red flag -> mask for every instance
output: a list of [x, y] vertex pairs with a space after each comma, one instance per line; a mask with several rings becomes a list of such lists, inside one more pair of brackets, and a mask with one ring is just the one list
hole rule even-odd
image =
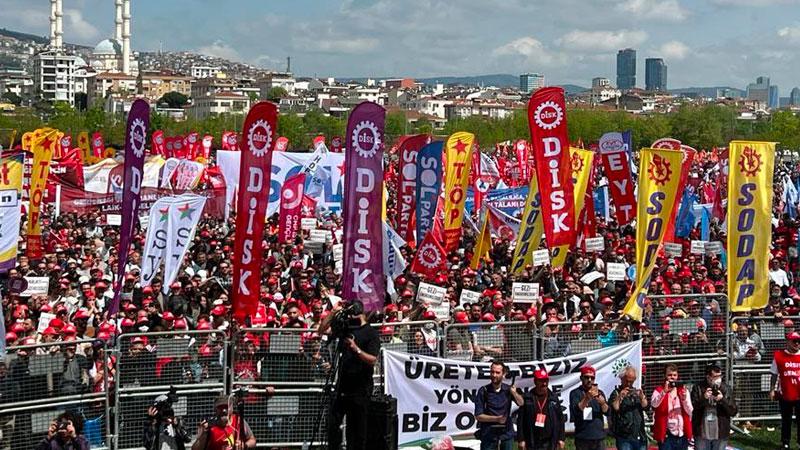
[[278, 238], [279, 243], [292, 243], [300, 229], [302, 208], [302, 204], [304, 196], [304, 187], [306, 174], [302, 172], [288, 178], [282, 185], [280, 199], [279, 230]]
[[571, 172], [571, 160], [568, 140], [564, 93], [561, 87], [546, 87], [535, 92], [528, 103], [528, 117], [541, 196], [542, 216], [547, 244], [549, 248], [574, 244], [576, 235], [573, 186]]
[[165, 142], [163, 130], [158, 130], [152, 133], [152, 143], [151, 154], [156, 155], [166, 156]]
[[442, 245], [436, 236], [438, 233], [432, 231], [427, 234], [417, 250], [411, 267], [411, 271], [421, 275], [427, 279], [434, 279], [441, 273], [447, 270], [447, 259], [445, 251]]
[[[633, 191], [635, 187], [633, 182], [624, 140], [620, 132], [605, 133], [601, 138], [599, 147], [604, 170], [609, 182], [609, 190], [615, 206], [616, 219], [621, 227], [635, 219], [637, 212], [637, 201]], [[593, 205], [590, 201], [587, 205]]]
[[60, 144], [57, 149], [59, 151], [57, 155], [54, 155], [54, 157], [58, 158], [62, 157], [68, 153], [69, 153], [72, 147], [72, 136], [69, 134], [64, 134], [61, 138], [59, 144]]
[[315, 218], [315, 214], [316, 210], [317, 200], [304, 194], [301, 206], [301, 218]]
[[195, 159], [199, 156], [203, 158], [207, 163], [210, 157], [210, 154], [213, 143], [213, 135], [204, 135], [202, 142], [202, 154], [197, 155]]
[[528, 143], [524, 140], [518, 140], [515, 144], [515, 153], [519, 170], [520, 184], [526, 184], [530, 182], [530, 177], [528, 161], [529, 148]]
[[244, 123], [243, 132], [243, 148], [240, 165], [240, 176], [237, 201], [236, 234], [234, 242], [233, 273], [233, 281], [231, 289], [234, 316], [241, 324], [245, 324], [245, 319], [255, 314], [259, 300], [259, 289], [261, 280], [262, 240], [270, 183], [272, 156], [278, 112], [275, 104], [268, 102], [260, 102], [251, 108]]
[[336, 153], [340, 153], [343, 151], [342, 146], [343, 146], [343, 142], [342, 137], [338, 136], [334, 136], [331, 141], [331, 151]]
[[92, 136], [92, 153], [93, 157], [97, 158], [101, 158], [105, 150], [105, 147], [103, 139], [102, 134], [98, 132], [94, 132]]
[[199, 133], [195, 132], [191, 132], [185, 137], [186, 155], [188, 159], [194, 160], [198, 154], [200, 145]]
[[231, 150], [229, 146], [229, 136], [234, 132], [228, 131], [224, 131], [222, 134], [221, 143], [222, 149], [225, 150]]
[[473, 145], [473, 151], [471, 164], [472, 166], [470, 175], [473, 188], [474, 206], [473, 211], [476, 216], [480, 217], [480, 213], [483, 202], [484, 195], [489, 191], [489, 184], [482, 179], [481, 160], [481, 155], [479, 146], [476, 139]]
[[399, 170], [397, 186], [396, 225], [396, 231], [409, 245], [414, 246], [414, 239], [412, 222], [416, 204], [416, 190], [417, 176], [416, 169], [418, 152], [430, 142], [430, 136], [425, 134], [409, 135], [401, 137], [398, 143], [399, 153]]
[[173, 157], [180, 159], [187, 159], [189, 152], [188, 146], [186, 144], [186, 139], [182, 136], [174, 136], [173, 139]]
[[280, 151], [284, 152], [288, 150], [289, 142], [288, 138], [282, 136], [277, 139], [275, 147], [275, 151]]

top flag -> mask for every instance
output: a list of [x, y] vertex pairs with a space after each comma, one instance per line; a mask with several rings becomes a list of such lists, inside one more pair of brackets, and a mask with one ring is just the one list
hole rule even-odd
[[571, 245], [575, 242], [577, 234], [574, 205], [573, 183], [571, 181], [571, 158], [567, 130], [564, 93], [563, 89], [558, 87], [547, 87], [538, 90], [532, 96], [528, 105], [528, 117], [542, 202], [541, 208], [545, 235], [548, 247], [552, 249], [562, 245]]
[[445, 184], [444, 191], [445, 196], [444, 209], [444, 240], [443, 245], [446, 251], [455, 250], [461, 237], [463, 216], [466, 199], [467, 187], [469, 179], [471, 155], [475, 138], [473, 134], [465, 132], [458, 132], [451, 135], [447, 141], [446, 148]]

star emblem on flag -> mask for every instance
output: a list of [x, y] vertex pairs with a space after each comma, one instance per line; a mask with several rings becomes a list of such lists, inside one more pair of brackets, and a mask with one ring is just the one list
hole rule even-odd
[[459, 139], [458, 139], [456, 143], [454, 146], [457, 152], [460, 153], [464, 153], [466, 149], [467, 145]]
[[160, 220], [158, 221], [163, 222], [168, 220], [169, 212], [169, 207], [163, 209], [159, 209], [159, 213], [161, 214]]
[[337, 167], [338, 171], [339, 169], [340, 176], [343, 175], [344, 175], [345, 170], [345, 166], [344, 161], [339, 165]]
[[180, 207], [178, 207], [178, 210], [181, 214], [180, 219], [182, 219], [187, 218], [192, 219], [192, 214], [195, 210], [195, 208], [191, 208], [187, 202], [184, 206]]

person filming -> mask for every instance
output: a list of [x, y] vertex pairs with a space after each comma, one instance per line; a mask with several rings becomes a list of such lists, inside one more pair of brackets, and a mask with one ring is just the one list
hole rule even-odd
[[645, 421], [644, 412], [648, 405], [648, 401], [642, 389], [638, 389], [634, 386], [637, 376], [636, 368], [628, 366], [620, 375], [621, 384], [611, 393], [609, 400], [611, 407], [609, 412], [610, 424], [610, 430], [616, 441], [616, 449], [621, 450], [647, 450], [647, 436], [645, 430]]
[[696, 450], [725, 450], [730, 433], [731, 418], [737, 414], [737, 406], [732, 388], [722, 381], [722, 370], [717, 364], [706, 367], [706, 378], [693, 386], [691, 394], [692, 403], [694, 407], [692, 418]]
[[501, 362], [496, 360], [491, 363], [490, 370], [490, 377], [491, 383], [479, 388], [475, 400], [475, 417], [478, 424], [476, 435], [481, 441], [481, 450], [495, 449], [508, 450], [512, 449], [515, 436], [511, 416], [511, 401], [519, 406], [523, 405], [524, 401], [522, 396], [518, 391], [515, 384], [509, 385], [502, 382], [508, 373], [508, 368]]
[[61, 414], [50, 424], [47, 435], [40, 443], [36, 450], [89, 450], [91, 445], [82, 433], [82, 428], [83, 422], [79, 417], [67, 412]]
[[192, 446], [192, 450], [241, 450], [256, 447], [256, 440], [247, 422], [236, 413], [229, 413], [229, 401], [227, 396], [220, 396], [215, 402], [215, 416], [204, 420], [199, 424], [197, 438]]
[[173, 404], [177, 399], [173, 390], [168, 394], [158, 396], [155, 400], [153, 405], [148, 408], [148, 421], [144, 422], [143, 445], [147, 450], [184, 450], [187, 443], [190, 442], [190, 437], [182, 425], [181, 419], [175, 416]]
[[346, 433], [348, 449], [366, 449], [368, 409], [373, 389], [373, 380], [374, 368], [380, 352], [380, 337], [377, 331], [367, 323], [364, 307], [362, 301], [354, 300], [345, 308], [338, 304], [333, 313], [327, 316], [320, 325], [319, 332], [324, 333], [334, 325], [335, 332], [334, 318], [345, 313], [349, 316], [349, 326], [345, 332], [344, 342], [340, 344], [341, 354], [339, 362], [338, 388], [333, 394], [327, 425], [328, 449], [337, 450], [341, 447], [342, 438], [341, 425], [346, 415]]
[[673, 364], [668, 364], [665, 369], [665, 378], [664, 385], [656, 387], [651, 398], [651, 403], [655, 411], [652, 431], [654, 439], [658, 442], [659, 450], [688, 450], [688, 442], [692, 437], [692, 424], [691, 419], [693, 408], [689, 391], [679, 379], [678, 368]]

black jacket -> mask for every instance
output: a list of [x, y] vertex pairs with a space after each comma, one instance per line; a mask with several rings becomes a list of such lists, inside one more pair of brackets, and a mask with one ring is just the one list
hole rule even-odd
[[[148, 450], [160, 450], [161, 446], [160, 437], [165, 428], [164, 425], [148, 417], [148, 419], [145, 423], [143, 433], [144, 447]], [[175, 440], [177, 446], [175, 450], [185, 450], [185, 444], [191, 441], [191, 439], [179, 422], [174, 427], [176, 433]]]
[[560, 398], [548, 389], [548, 399], [544, 409], [546, 412], [546, 420], [550, 425], [551, 435], [547, 438], [538, 432], [539, 428], [535, 428], [536, 410], [537, 409], [536, 400], [532, 390], [524, 394], [524, 404], [519, 408], [517, 420], [517, 441], [525, 441], [526, 447], [531, 449], [540, 448], [542, 443], [546, 442], [549, 449], [558, 449], [558, 441], [565, 441], [565, 424], [566, 420]]
[[[723, 395], [723, 399], [716, 403], [716, 407], [719, 427], [719, 439], [727, 439], [730, 435], [730, 429], [731, 418], [737, 415], [738, 409], [732, 387], [723, 382], [720, 387], [720, 390]], [[706, 388], [710, 387], [709, 382], [705, 379], [693, 386], [691, 393], [691, 401], [694, 408], [692, 415], [692, 431], [695, 438], [700, 437], [702, 429], [705, 409], [710, 403], [704, 396]]]

